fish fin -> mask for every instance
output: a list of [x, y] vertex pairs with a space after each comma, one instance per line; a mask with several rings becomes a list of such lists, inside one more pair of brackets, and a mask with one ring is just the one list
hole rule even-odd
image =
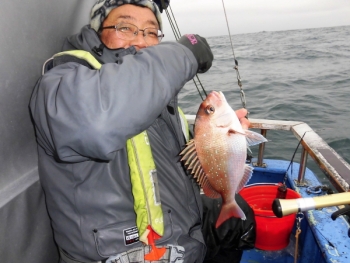
[[245, 136], [245, 134], [246, 136], [245, 131], [241, 130], [243, 131], [236, 130], [231, 128], [231, 129], [228, 130], [228, 134], [240, 134]]
[[246, 184], [250, 179], [252, 176], [253, 171], [253, 167], [246, 164], [245, 164], [243, 177], [242, 178], [237, 188], [237, 191], [235, 192], [239, 192]]
[[266, 138], [260, 134], [249, 130], [245, 130], [246, 138], [248, 147], [249, 146], [251, 146], [256, 145], [261, 143], [269, 141]]
[[210, 198], [219, 198], [220, 196], [220, 194], [216, 191], [214, 190], [206, 176], [205, 177], [205, 178], [202, 185], [202, 188], [205, 195]]
[[234, 131], [236, 130], [230, 129], [228, 130], [228, 134], [236, 134], [238, 132]]
[[188, 163], [188, 165], [187, 169], [192, 170], [198, 165], [198, 158], [196, 153], [195, 155], [192, 159], [187, 161], [186, 163]]
[[202, 188], [205, 195], [210, 198], [219, 198], [220, 196], [220, 194], [216, 191], [214, 189], [210, 183], [205, 173], [200, 166], [200, 169], [199, 169], [195, 172], [194, 177], [197, 181], [197, 182], [201, 187]]
[[201, 169], [197, 176], [197, 181], [200, 186], [201, 186], [203, 185], [205, 180], [207, 179], [206, 176], [206, 175], [202, 169]]
[[[202, 187], [207, 184], [207, 179], [206, 175], [203, 170], [198, 158], [195, 147], [194, 139], [191, 139], [186, 145], [186, 147], [180, 154], [182, 157], [180, 161], [183, 162], [183, 163], [187, 170], [191, 170], [191, 174], [192, 174], [194, 179], [196, 179], [197, 183]], [[213, 189], [208, 189], [210, 190], [206, 190], [208, 194], [212, 196], [217, 196], [212, 191]], [[212, 188], [211, 185], [209, 186]]]
[[235, 201], [227, 204], [223, 203], [219, 216], [216, 222], [216, 228], [217, 228], [223, 223], [227, 220], [232, 217], [241, 218], [242, 220], [246, 220], [246, 217], [244, 213], [237, 203]]
[[192, 154], [195, 150], [195, 148], [194, 139], [191, 139], [186, 145], [186, 147], [181, 151], [179, 155], [183, 157], [182, 158], [181, 161], [189, 159], [187, 158], [192, 155]]
[[193, 168], [197, 161], [198, 160], [195, 146], [194, 139], [192, 139], [187, 143], [185, 148], [181, 151], [179, 155], [183, 157], [180, 160], [185, 166], [188, 170], [191, 170]]
[[247, 149], [251, 154], [252, 152], [249, 146], [247, 146]]

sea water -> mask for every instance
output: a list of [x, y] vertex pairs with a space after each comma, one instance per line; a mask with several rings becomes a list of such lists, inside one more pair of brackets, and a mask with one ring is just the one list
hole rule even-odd
[[[197, 75], [207, 93], [213, 90], [222, 91], [233, 109], [241, 108], [240, 88], [237, 83], [237, 76], [234, 66], [233, 53], [236, 58], [246, 100], [246, 106], [250, 113], [248, 117], [256, 119], [269, 119], [305, 122], [317, 133], [348, 162], [350, 161], [350, 26], [268, 32], [264, 31], [256, 33], [232, 35], [233, 51], [229, 36], [208, 37], [207, 39], [215, 57], [211, 69], [206, 73]], [[289, 131], [268, 131], [267, 138], [271, 141], [266, 144], [264, 158], [291, 160], [298, 143], [297, 139]], [[190, 81], [180, 93], [180, 105], [186, 114], [196, 114], [202, 100], [194, 83]], [[309, 156], [308, 165], [319, 177], [323, 175]], [[257, 147], [253, 147], [253, 156], [257, 156]], [[298, 155], [294, 161], [300, 162]]]

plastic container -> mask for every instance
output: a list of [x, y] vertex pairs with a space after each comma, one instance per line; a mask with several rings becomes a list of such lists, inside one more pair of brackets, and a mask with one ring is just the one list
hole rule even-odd
[[[255, 247], [262, 250], [280, 250], [284, 248], [289, 244], [289, 240], [296, 218], [296, 214], [292, 214], [281, 218], [277, 218], [272, 211], [272, 204], [278, 193], [278, 185], [257, 185], [255, 186], [249, 186], [242, 189], [239, 193], [246, 201], [254, 211], [256, 222], [256, 240]], [[293, 199], [302, 197], [298, 193], [288, 188], [286, 196], [286, 199]]]

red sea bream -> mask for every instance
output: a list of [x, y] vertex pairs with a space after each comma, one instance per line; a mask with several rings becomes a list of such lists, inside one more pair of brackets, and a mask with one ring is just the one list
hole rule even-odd
[[192, 173], [203, 190], [205, 195], [212, 198], [222, 197], [222, 206], [221, 211], [216, 223], [216, 227], [219, 227], [223, 222], [232, 217], [236, 217], [245, 220], [246, 218], [244, 213], [235, 201], [235, 194], [241, 190], [251, 177], [253, 168], [246, 163], [247, 151], [247, 147], [268, 141], [263, 136], [255, 132], [243, 129], [234, 111], [228, 104], [223, 93], [212, 91], [201, 104], [196, 116], [194, 130], [194, 139], [190, 140], [186, 147], [180, 154], [185, 165]]

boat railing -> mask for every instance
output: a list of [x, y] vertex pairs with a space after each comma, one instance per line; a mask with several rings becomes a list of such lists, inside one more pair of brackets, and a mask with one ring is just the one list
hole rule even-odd
[[[291, 131], [299, 142], [301, 140], [302, 149], [300, 161], [300, 166], [297, 183], [299, 185], [304, 185], [304, 180], [305, 172], [308, 155], [310, 155], [315, 162], [323, 172], [338, 192], [345, 192], [349, 191], [350, 177], [350, 165], [314, 131], [310, 126], [303, 122], [295, 121], [272, 120], [260, 119], [249, 119], [251, 129], [260, 129], [262, 135], [266, 136], [268, 130], [278, 130]], [[254, 165], [264, 167], [263, 159], [264, 157], [265, 142], [259, 145], [257, 161]], [[195, 119], [195, 115], [186, 115], [189, 125], [194, 124]]]

